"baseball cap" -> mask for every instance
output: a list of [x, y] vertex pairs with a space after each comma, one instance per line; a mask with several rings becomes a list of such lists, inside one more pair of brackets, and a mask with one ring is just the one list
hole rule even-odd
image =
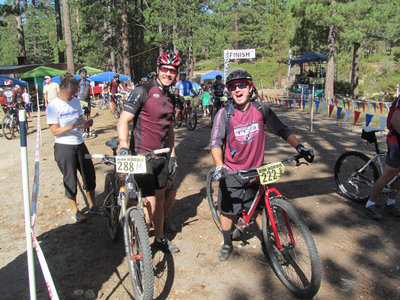
[[45, 81], [47, 79], [51, 79], [51, 77], [47, 75], [47, 76], [44, 77]]
[[79, 70], [79, 74], [83, 74], [81, 73], [87, 74], [87, 70], [83, 68]]

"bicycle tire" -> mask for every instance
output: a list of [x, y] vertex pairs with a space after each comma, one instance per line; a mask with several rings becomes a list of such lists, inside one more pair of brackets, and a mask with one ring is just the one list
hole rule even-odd
[[186, 110], [186, 125], [188, 129], [192, 131], [196, 128], [197, 124], [197, 114], [195, 109], [190, 106], [188, 106]]
[[222, 232], [221, 224], [220, 219], [218, 212], [218, 196], [219, 182], [213, 180], [213, 174], [215, 171], [215, 167], [214, 167], [212, 168], [211, 168], [207, 175], [206, 184], [206, 191], [209, 205], [212, 217], [213, 220], [219, 231]]
[[[322, 270], [318, 252], [310, 231], [300, 216], [292, 205], [286, 201], [280, 198], [275, 198], [270, 200], [271, 208], [278, 233], [279, 238], [284, 250], [278, 249], [270, 220], [265, 207], [262, 213], [262, 224], [263, 228], [262, 233], [265, 247], [270, 259], [270, 263], [275, 273], [283, 284], [295, 295], [300, 298], [312, 298], [319, 290], [321, 284]], [[286, 219], [290, 224], [291, 231], [289, 231], [286, 223]], [[294, 244], [291, 240], [291, 235], [294, 239]]]
[[114, 173], [110, 172], [106, 174], [104, 187], [105, 199], [103, 205], [107, 219], [108, 219], [107, 226], [108, 233], [111, 240], [114, 241], [118, 240], [118, 235], [120, 226], [119, 221], [120, 207], [118, 204], [118, 195], [116, 187], [116, 182]]
[[342, 195], [351, 200], [357, 202], [365, 202], [369, 199], [370, 192], [374, 183], [379, 178], [379, 172], [374, 162], [371, 162], [365, 170], [361, 173], [357, 171], [365, 165], [366, 165], [369, 159], [365, 154], [357, 151], [349, 151], [342, 154], [336, 161], [334, 169], [335, 181]]
[[154, 275], [151, 250], [149, 242], [149, 238], [147, 229], [143, 215], [136, 207], [129, 210], [124, 218], [124, 229], [125, 249], [128, 261], [128, 263], [130, 278], [133, 289], [135, 299], [140, 300], [149, 300], [153, 299], [154, 287]]
[[4, 137], [9, 140], [12, 140], [15, 136], [15, 125], [9, 115], [6, 115], [3, 119], [2, 124], [2, 128]]

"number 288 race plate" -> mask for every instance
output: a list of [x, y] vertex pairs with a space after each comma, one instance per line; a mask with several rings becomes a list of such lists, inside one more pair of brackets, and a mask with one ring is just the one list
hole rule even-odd
[[116, 172], [118, 173], [133, 174], [145, 174], [147, 170], [146, 167], [146, 160], [145, 156], [116, 156]]
[[260, 177], [260, 183], [263, 184], [269, 184], [274, 182], [280, 179], [285, 170], [284, 165], [280, 162], [275, 162], [277, 163], [273, 163], [261, 166], [262, 167], [257, 168], [257, 171]]

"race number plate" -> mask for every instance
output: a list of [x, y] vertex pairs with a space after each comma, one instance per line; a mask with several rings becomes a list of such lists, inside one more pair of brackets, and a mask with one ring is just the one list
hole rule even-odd
[[263, 184], [267, 184], [272, 183], [280, 179], [285, 170], [284, 165], [280, 162], [276, 162], [278, 163], [273, 163], [262, 166], [256, 169], [260, 177], [260, 183]]
[[142, 174], [146, 173], [146, 160], [145, 156], [116, 156], [116, 172], [118, 173], [133, 174]]

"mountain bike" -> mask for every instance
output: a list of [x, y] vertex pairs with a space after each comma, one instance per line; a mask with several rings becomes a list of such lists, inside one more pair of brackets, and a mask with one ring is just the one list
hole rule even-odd
[[[4, 137], [9, 140], [13, 139], [16, 135], [16, 133], [20, 131], [19, 124], [18, 109], [12, 106], [8, 106], [7, 109], [6, 115], [4, 117], [2, 121], [2, 129]], [[28, 121], [27, 119], [25, 123], [26, 128], [26, 132], [28, 132]]]
[[[125, 250], [128, 262], [129, 274], [135, 297], [135, 299], [146, 300], [153, 299], [154, 287], [154, 276], [152, 260], [152, 254], [149, 241], [149, 237], [145, 220], [143, 208], [143, 201], [141, 191], [134, 178], [134, 174], [146, 174], [146, 160], [150, 160], [156, 158], [161, 154], [170, 152], [169, 148], [160, 149], [149, 152], [139, 156], [119, 156], [115, 154], [119, 143], [118, 141], [107, 141], [105, 145], [112, 149], [114, 155], [100, 154], [87, 154], [84, 158], [97, 159], [102, 159], [99, 164], [114, 165], [114, 170], [106, 174], [104, 192], [105, 198], [101, 208], [102, 214], [108, 219], [107, 226], [109, 235], [112, 241], [117, 240], [120, 224], [122, 224], [124, 237]], [[128, 207], [130, 201], [134, 201], [136, 205]]]
[[186, 126], [188, 129], [193, 131], [196, 128], [197, 124], [197, 114], [196, 109], [189, 105], [192, 98], [191, 96], [186, 96], [182, 98], [184, 98], [184, 102], [183, 109], [180, 114], [177, 121], [175, 118], [176, 107], [174, 110], [174, 124], [180, 127], [182, 123], [183, 119], [186, 119]]
[[[248, 211], [243, 208], [234, 223], [234, 229], [241, 232], [254, 223], [253, 215], [258, 205], [262, 203], [262, 240], [265, 246], [265, 252], [275, 273], [282, 283], [296, 296], [302, 298], [310, 298], [317, 294], [321, 284], [321, 264], [316, 246], [310, 231], [297, 211], [278, 190], [270, 185], [281, 177], [284, 172], [284, 165], [295, 160], [297, 166], [307, 163], [298, 161], [302, 158], [309, 162], [313, 162], [313, 157], [297, 155], [289, 159], [255, 168], [228, 172], [228, 176], [234, 175], [245, 182], [250, 181], [248, 185], [259, 184], [258, 191]], [[214, 223], [221, 232], [220, 217], [218, 211], [218, 190], [219, 182], [213, 180], [214, 167], [209, 172], [207, 176], [206, 189], [208, 201]]]
[[[375, 148], [375, 155], [371, 158], [359, 151], [348, 151], [342, 154], [336, 161], [334, 169], [335, 181], [342, 195], [351, 200], [357, 202], [365, 202], [368, 200], [372, 187], [375, 182], [383, 172], [384, 168], [384, 163], [386, 154], [380, 151], [376, 137], [376, 132], [381, 131], [379, 129], [364, 127], [362, 131], [361, 138], [365, 140], [369, 143], [373, 143]], [[388, 182], [382, 191], [381, 195], [387, 196], [396, 192], [396, 190], [391, 186], [400, 178], [400, 174], [399, 174]]]
[[115, 93], [111, 95], [115, 96], [113, 101], [115, 106], [115, 111], [114, 116], [115, 118], [119, 118], [122, 112], [123, 106], [122, 100], [123, 94], [121, 93]]

